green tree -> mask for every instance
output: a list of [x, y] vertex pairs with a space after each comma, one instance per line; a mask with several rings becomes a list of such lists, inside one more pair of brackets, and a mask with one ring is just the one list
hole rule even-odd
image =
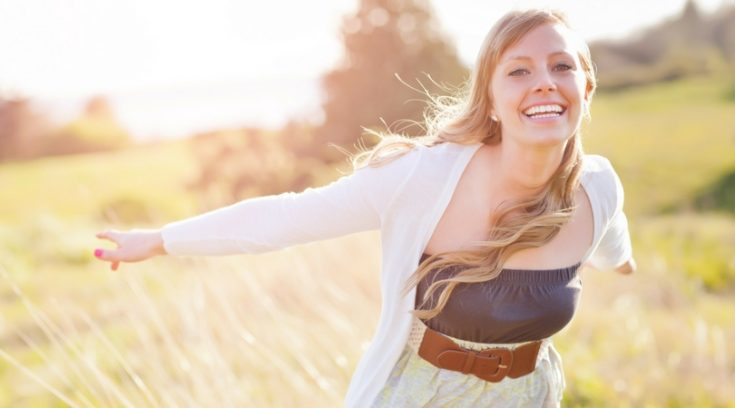
[[[359, 140], [363, 132], [362, 127], [385, 130], [386, 124], [391, 131], [412, 135], [423, 134], [421, 126], [410, 126], [411, 121], [422, 122], [426, 96], [416, 90], [424, 87], [431, 94], [447, 93], [431, 81], [451, 87], [459, 86], [467, 78], [468, 72], [459, 60], [453, 46], [441, 32], [439, 25], [427, 1], [415, 0], [360, 0], [358, 11], [343, 18], [341, 32], [345, 53], [340, 63], [322, 78], [325, 99], [323, 103], [324, 122], [315, 132], [316, 142], [325, 147], [330, 142], [350, 150]], [[329, 161], [343, 157], [334, 149], [326, 149], [322, 157]]]

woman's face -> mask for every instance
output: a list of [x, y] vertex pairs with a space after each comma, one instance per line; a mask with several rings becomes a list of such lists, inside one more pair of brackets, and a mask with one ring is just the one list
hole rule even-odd
[[579, 128], [586, 96], [586, 78], [580, 62], [574, 36], [566, 27], [560, 24], [544, 24], [527, 33], [521, 40], [502, 53], [492, 76], [490, 90], [493, 103], [492, 115], [500, 121], [502, 130], [503, 140], [511, 139], [520, 144], [537, 147], [557, 145], [569, 139]]

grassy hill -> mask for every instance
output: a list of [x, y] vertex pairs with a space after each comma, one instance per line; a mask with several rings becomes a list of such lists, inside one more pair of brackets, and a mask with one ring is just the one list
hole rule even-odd
[[[378, 318], [380, 297], [378, 286], [379, 251], [377, 233], [362, 234], [263, 255], [216, 258], [159, 258], [143, 264], [125, 265], [119, 273], [111, 273], [90, 254], [99, 245], [93, 234], [102, 228], [158, 225], [197, 213], [197, 197], [183, 186], [196, 175], [197, 166], [185, 140], [113, 152], [43, 159], [0, 166], [0, 406], [154, 406], [158, 405], [339, 406], [350, 376]], [[626, 278], [607, 272], [583, 271], [584, 294], [575, 320], [554, 338], [566, 368], [565, 406], [732, 406], [735, 352], [730, 346], [735, 340], [735, 305], [732, 300], [735, 286], [735, 219], [730, 212], [694, 212], [693, 200], [735, 168], [735, 77], [696, 78], [597, 95], [584, 136], [585, 151], [609, 157], [623, 181], [639, 273]]]
[[735, 78], [723, 76], [712, 78], [694, 78], [683, 81], [650, 85], [619, 93], [597, 95], [592, 105], [592, 120], [584, 128], [584, 144], [587, 152], [602, 154], [610, 159], [624, 183], [626, 194], [626, 211], [632, 215], [650, 215], [659, 213], [668, 208], [682, 206], [689, 202], [697, 192], [735, 168], [735, 100], [732, 96], [735, 86]]

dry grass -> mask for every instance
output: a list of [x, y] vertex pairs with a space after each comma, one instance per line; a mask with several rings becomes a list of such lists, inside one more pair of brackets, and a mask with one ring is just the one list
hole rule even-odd
[[[32, 323], [2, 330], [0, 354], [17, 372], [13, 376], [4, 376], [3, 387], [14, 392], [0, 405], [59, 400], [75, 406], [337, 406], [342, 399], [350, 376], [378, 317], [378, 247], [374, 232], [256, 257], [161, 259], [148, 264], [126, 265], [94, 294], [56, 297], [33, 302], [6, 272], [3, 284], [11, 287], [32, 318]], [[354, 254], [359, 254], [360, 263], [354, 262]]]
[[[147, 264], [125, 265], [120, 273], [103, 272], [99, 266], [94, 274], [107, 274], [107, 282], [94, 291], [31, 301], [6, 273], [3, 280], [25, 304], [33, 323], [4, 328], [0, 342], [0, 359], [11, 363], [2, 380], [6, 398], [0, 405], [54, 404], [60, 401], [72, 406], [168, 406], [339, 406], [355, 366], [371, 336], [379, 311], [378, 268], [379, 253], [377, 234], [366, 233], [263, 255], [219, 258], [159, 258]], [[576, 318], [554, 339], [564, 361], [568, 385], [565, 400], [568, 406], [726, 406], [735, 400], [735, 352], [731, 345], [735, 336], [735, 307], [730, 299], [708, 294], [694, 282], [667, 270], [666, 262], [654, 254], [641, 258], [639, 273], [626, 277], [607, 272], [583, 271], [583, 298]]]

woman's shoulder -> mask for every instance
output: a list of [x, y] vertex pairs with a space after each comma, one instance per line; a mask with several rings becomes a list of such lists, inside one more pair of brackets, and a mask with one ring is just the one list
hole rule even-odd
[[418, 142], [409, 147], [404, 145], [401, 149], [389, 152], [385, 156], [386, 162], [396, 162], [395, 168], [407, 165], [408, 163], [419, 164], [423, 163], [429, 166], [436, 166], [440, 167], [442, 164], [451, 165], [455, 163], [460, 158], [471, 154], [482, 144], [462, 144], [450, 142], [430, 143], [422, 143]]
[[583, 164], [583, 169], [585, 173], [594, 173], [607, 172], [614, 171], [612, 164], [609, 159], [601, 155], [595, 154], [584, 154], [582, 158]]
[[595, 197], [596, 201], [602, 203], [606, 203], [606, 207], [616, 209], [622, 205], [624, 194], [623, 187], [619, 177], [613, 165], [609, 159], [601, 155], [591, 154], [585, 154], [583, 157], [583, 167], [581, 181], [588, 194]]
[[601, 155], [593, 154], [584, 154], [582, 160], [582, 180], [585, 181], [597, 183], [612, 183], [619, 182], [619, 178], [613, 165], [609, 159]]
[[460, 158], [472, 155], [483, 143], [462, 144], [453, 142], [440, 142], [429, 145], [421, 145], [420, 147], [424, 152], [425, 159], [434, 162], [445, 162], [449, 164], [453, 163]]
[[475, 150], [483, 144], [479, 142], [471, 143], [461, 143], [446, 141], [438, 141], [433, 143], [422, 145], [425, 149], [437, 152], [443, 152], [460, 153], [466, 151]]

